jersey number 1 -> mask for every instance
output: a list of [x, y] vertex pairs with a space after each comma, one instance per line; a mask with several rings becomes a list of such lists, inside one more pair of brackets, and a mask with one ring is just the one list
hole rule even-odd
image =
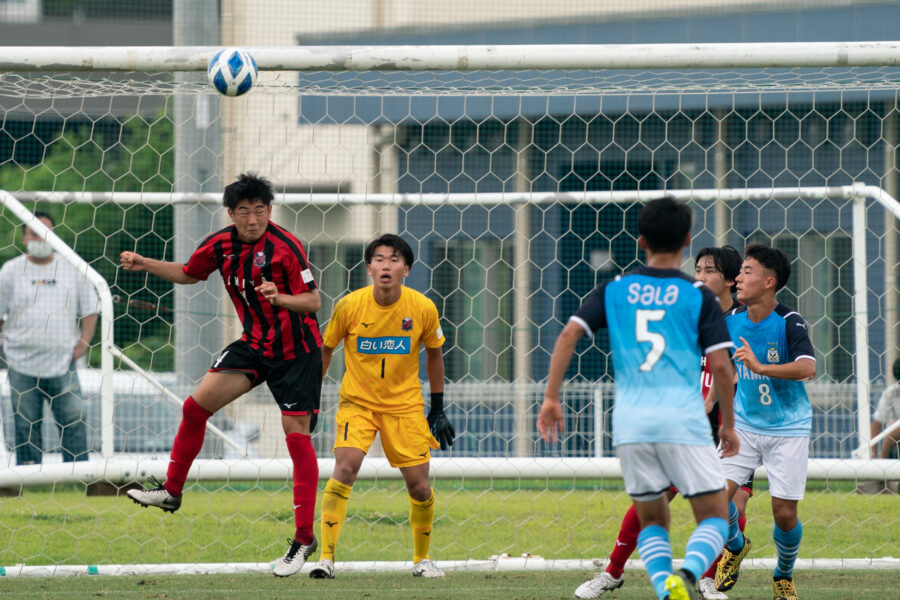
[[639, 342], [650, 342], [651, 347], [644, 361], [640, 367], [640, 371], [645, 372], [651, 371], [655, 365], [661, 358], [666, 348], [666, 339], [662, 334], [650, 331], [648, 327], [649, 323], [661, 321], [665, 317], [666, 311], [662, 309], [649, 310], [645, 309], [638, 309], [635, 314], [636, 316], [636, 340]]

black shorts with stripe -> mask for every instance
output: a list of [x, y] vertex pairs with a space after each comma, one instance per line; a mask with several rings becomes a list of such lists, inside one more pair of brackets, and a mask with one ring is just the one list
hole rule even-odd
[[251, 388], [266, 382], [283, 415], [311, 415], [310, 432], [315, 428], [320, 405], [322, 378], [322, 356], [319, 347], [307, 354], [302, 354], [291, 360], [281, 360], [264, 357], [246, 342], [237, 339], [226, 347], [215, 360], [208, 371], [216, 373], [242, 373], [250, 380]]

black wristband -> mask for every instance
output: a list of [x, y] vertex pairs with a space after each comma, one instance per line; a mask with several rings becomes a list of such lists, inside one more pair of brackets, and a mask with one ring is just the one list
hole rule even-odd
[[444, 397], [444, 392], [431, 392], [430, 397], [430, 405], [429, 412], [433, 412], [436, 410], [443, 413]]

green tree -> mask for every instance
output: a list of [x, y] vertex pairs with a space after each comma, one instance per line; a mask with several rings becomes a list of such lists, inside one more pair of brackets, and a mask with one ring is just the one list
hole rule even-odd
[[[41, 204], [29, 208], [49, 211], [57, 221], [56, 233], [70, 245], [109, 282], [112, 292], [121, 302], [116, 304], [115, 342], [144, 367], [165, 371], [174, 367], [170, 337], [173, 298], [171, 284], [145, 274], [119, 272], [117, 255], [124, 250], [134, 250], [152, 256], [171, 258], [171, 241], [173, 233], [173, 211], [171, 206], [122, 205], [111, 202], [89, 204], [70, 202]], [[42, 160], [35, 165], [21, 165], [11, 161], [0, 167], [0, 182], [6, 191], [109, 192], [167, 192], [172, 190], [174, 175], [174, 132], [171, 109], [167, 108], [150, 120], [138, 115], [99, 128], [97, 123], [66, 123], [57, 138], [47, 145]], [[0, 258], [4, 261], [22, 252], [19, 221], [7, 212], [0, 220], [0, 239], [9, 240], [0, 251]], [[93, 353], [92, 362], [99, 362], [99, 353]]]

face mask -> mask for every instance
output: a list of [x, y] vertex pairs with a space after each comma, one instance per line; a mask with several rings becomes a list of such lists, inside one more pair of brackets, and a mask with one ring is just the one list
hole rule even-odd
[[49, 257], [53, 251], [52, 247], [48, 241], [29, 241], [27, 244], [27, 253], [31, 256], [35, 258], [41, 259]]

